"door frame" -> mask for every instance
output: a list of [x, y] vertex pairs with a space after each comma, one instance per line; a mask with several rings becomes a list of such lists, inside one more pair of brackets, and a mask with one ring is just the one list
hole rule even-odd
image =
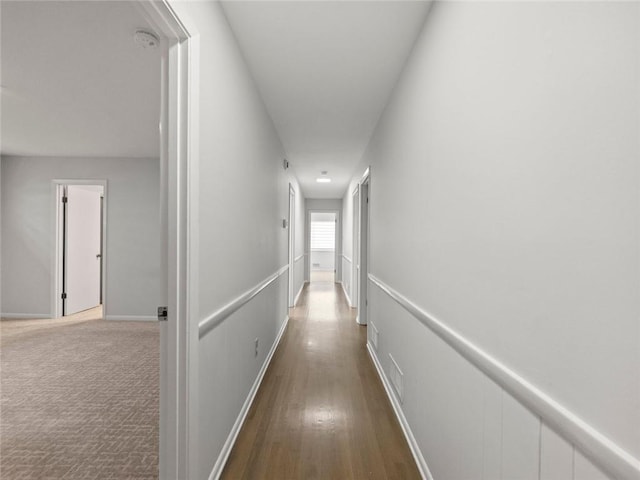
[[341, 269], [338, 261], [341, 257], [341, 249], [342, 245], [341, 238], [341, 210], [337, 209], [308, 209], [306, 217], [306, 251], [308, 252], [308, 256], [306, 263], [309, 275], [309, 282], [311, 282], [312, 265], [311, 252], [311, 219], [312, 213], [335, 213], [336, 217], [336, 223], [334, 243], [334, 283], [337, 283], [339, 277], [338, 274]]
[[288, 230], [288, 261], [289, 265], [288, 280], [288, 297], [287, 301], [288, 308], [295, 307], [295, 296], [297, 292], [295, 292], [295, 222], [295, 200], [296, 192], [292, 184], [289, 182], [289, 195]]
[[52, 258], [53, 260], [51, 288], [51, 310], [53, 318], [62, 317], [62, 304], [61, 299], [64, 287], [62, 278], [64, 265], [63, 239], [64, 229], [62, 196], [64, 187], [76, 185], [95, 185], [103, 187], [103, 197], [101, 217], [101, 264], [101, 278], [102, 318], [106, 318], [108, 308], [106, 287], [107, 283], [107, 236], [108, 224], [107, 220], [108, 198], [108, 182], [104, 179], [53, 179], [52, 184], [52, 194], [53, 216], [55, 226], [52, 230], [54, 237], [52, 244], [53, 248]]
[[358, 297], [359, 273], [359, 209], [359, 197], [360, 185], [357, 183], [352, 193], [352, 251], [351, 274], [351, 279], [350, 294], [353, 308], [359, 309]]
[[358, 308], [356, 322], [361, 325], [366, 325], [368, 318], [368, 274], [370, 267], [369, 263], [370, 255], [370, 216], [369, 212], [370, 184], [371, 175], [369, 166], [365, 171], [358, 184], [358, 206], [356, 214], [358, 218], [357, 243], [357, 302]]
[[137, 6], [161, 38], [162, 58], [161, 79], [160, 199], [162, 300], [167, 309], [167, 320], [160, 323], [160, 414], [159, 479], [193, 478], [197, 477], [198, 351], [198, 219], [199, 99], [200, 38], [196, 28], [188, 19], [179, 17], [168, 0], [135, 0]]

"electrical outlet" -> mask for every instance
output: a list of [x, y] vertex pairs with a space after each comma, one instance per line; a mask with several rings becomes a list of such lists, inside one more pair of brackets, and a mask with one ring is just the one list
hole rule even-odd
[[254, 356], [256, 357], [258, 356], [259, 348], [259, 339], [257, 338], [255, 338], [255, 349]]

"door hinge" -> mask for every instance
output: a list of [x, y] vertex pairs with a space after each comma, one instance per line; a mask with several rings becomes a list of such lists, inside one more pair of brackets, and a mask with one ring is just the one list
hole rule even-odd
[[68, 198], [67, 196], [63, 196], [62, 199], [62, 203], [66, 203], [68, 202]]
[[157, 311], [158, 321], [167, 321], [168, 319], [168, 307], [164, 306], [158, 306]]
[[67, 293], [62, 293], [61, 295], [61, 299], [66, 299], [67, 297]]

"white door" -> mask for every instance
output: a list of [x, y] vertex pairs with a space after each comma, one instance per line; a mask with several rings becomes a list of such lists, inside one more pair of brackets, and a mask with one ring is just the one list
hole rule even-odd
[[65, 316], [100, 305], [101, 299], [101, 199], [103, 192], [103, 187], [90, 185], [68, 185], [67, 190], [66, 217], [65, 282], [66, 303], [64, 311]]

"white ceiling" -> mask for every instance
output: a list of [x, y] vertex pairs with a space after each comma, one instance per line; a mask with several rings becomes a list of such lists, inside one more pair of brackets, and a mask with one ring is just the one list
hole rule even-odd
[[[404, 65], [427, 14], [429, 2], [425, 1], [231, 1], [223, 2], [224, 9], [282, 140], [287, 154], [307, 198], [341, 198], [357, 164], [361, 159], [376, 124]], [[315, 180], [324, 169], [333, 180], [330, 184], [318, 184]]]
[[[340, 1], [230, 1], [222, 4], [285, 147], [286, 153], [307, 198], [338, 198], [342, 197], [426, 17], [428, 1]], [[159, 155], [160, 73], [160, 50], [140, 50], [132, 41], [135, 30], [150, 27], [132, 1], [1, 1], [1, 153], [14, 155], [147, 157]], [[325, 169], [333, 181], [329, 184], [317, 184], [314, 179]]]
[[6, 1], [1, 2], [1, 112], [2, 116], [1, 149], [3, 154], [46, 156], [83, 156], [154, 157], [159, 155], [160, 67], [160, 50], [144, 50], [134, 45], [133, 34], [138, 28], [149, 28], [147, 23], [131, 1]]

